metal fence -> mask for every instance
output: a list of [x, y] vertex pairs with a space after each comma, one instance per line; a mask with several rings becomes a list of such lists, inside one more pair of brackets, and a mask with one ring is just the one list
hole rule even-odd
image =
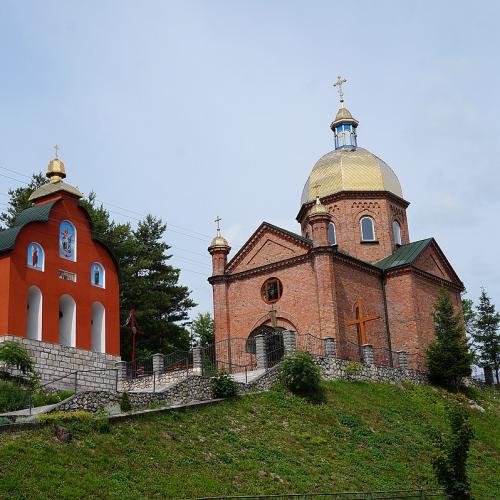
[[325, 340], [308, 333], [304, 333], [302, 334], [296, 334], [296, 350], [308, 352], [318, 357], [325, 357], [326, 353], [325, 350]]
[[257, 366], [256, 359], [256, 355], [255, 340], [251, 338], [228, 338], [210, 345], [201, 347], [201, 367], [203, 375], [210, 375], [222, 370], [232, 374], [237, 373], [241, 373], [255, 370]]

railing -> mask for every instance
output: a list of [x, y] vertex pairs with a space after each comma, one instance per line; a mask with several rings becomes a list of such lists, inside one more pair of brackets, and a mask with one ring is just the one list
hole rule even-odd
[[300, 334], [296, 334], [296, 350], [308, 352], [318, 357], [325, 357], [326, 354], [325, 349], [325, 340], [308, 333], [302, 333]]
[[148, 358], [139, 358], [134, 361], [126, 362], [126, 375], [128, 379], [132, 379], [145, 376], [149, 376], [153, 374], [153, 358], [152, 357]]

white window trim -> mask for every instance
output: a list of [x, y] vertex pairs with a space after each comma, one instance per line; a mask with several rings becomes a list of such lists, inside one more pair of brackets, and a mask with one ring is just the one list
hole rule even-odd
[[[72, 262], [77, 262], [77, 243], [78, 239], [76, 226], [70, 221], [68, 220], [62, 220], [59, 225], [58, 242], [58, 249], [59, 257], [69, 261]], [[75, 235], [74, 255], [74, 259], [72, 259], [62, 256], [60, 250], [60, 243], [61, 229], [61, 225], [65, 222], [66, 222], [71, 225], [74, 229]]]
[[30, 245], [31, 245], [35, 244], [39, 246], [42, 252], [42, 268], [40, 269], [37, 268], [28, 264], [28, 258], [27, 261], [27, 268], [32, 269], [40, 272], [44, 272], [45, 270], [45, 252], [43, 247], [40, 243], [33, 241], [28, 244], [27, 250], [29, 249]]
[[[370, 242], [377, 241], [375, 226], [375, 220], [370, 216], [362, 216], [360, 220], [361, 241], [366, 241]], [[362, 223], [364, 219], [368, 219], [371, 220], [372, 225], [373, 239], [366, 239], [364, 236]]]

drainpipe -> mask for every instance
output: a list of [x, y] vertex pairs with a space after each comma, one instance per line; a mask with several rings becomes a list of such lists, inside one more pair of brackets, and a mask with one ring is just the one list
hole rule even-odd
[[386, 330], [387, 342], [390, 353], [390, 366], [392, 367], [394, 366], [393, 359], [392, 345], [391, 338], [389, 322], [388, 309], [387, 305], [386, 288], [386, 275], [383, 271], [382, 280], [382, 285], [384, 305], [384, 310], [386, 326]]

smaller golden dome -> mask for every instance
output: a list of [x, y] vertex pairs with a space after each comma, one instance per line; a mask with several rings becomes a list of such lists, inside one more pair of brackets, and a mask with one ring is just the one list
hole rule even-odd
[[321, 203], [319, 196], [317, 196], [315, 205], [312, 208], [309, 215], [311, 216], [314, 215], [322, 215], [329, 214], [327, 207]]
[[352, 115], [351, 114], [347, 108], [341, 107], [338, 111], [336, 115], [335, 120], [336, 121], [344, 119], [353, 119]]
[[50, 183], [57, 183], [61, 181], [66, 177], [66, 173], [64, 163], [57, 157], [49, 162], [47, 171], [46, 176], [50, 179]]
[[212, 241], [210, 245], [210, 247], [229, 247], [229, 244], [227, 240], [219, 233]]

